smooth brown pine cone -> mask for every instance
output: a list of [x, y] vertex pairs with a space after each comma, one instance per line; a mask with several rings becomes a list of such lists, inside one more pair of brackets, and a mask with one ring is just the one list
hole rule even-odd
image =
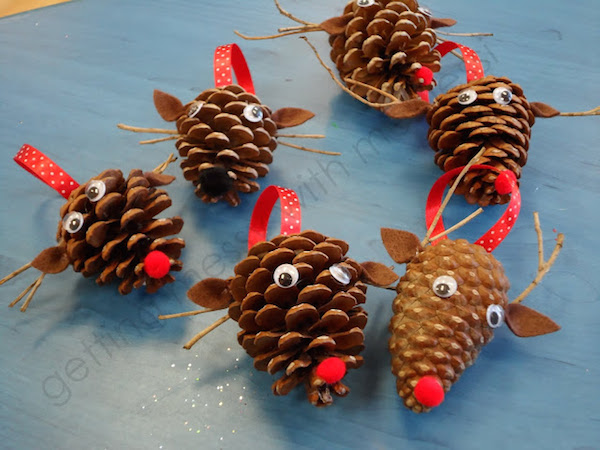
[[[414, 389], [418, 381], [425, 376], [434, 376], [441, 382], [444, 392], [448, 392], [467, 367], [474, 363], [482, 347], [493, 339], [493, 331], [487, 323], [486, 314], [488, 306], [496, 304], [505, 308], [508, 302], [507, 294], [509, 282], [500, 263], [480, 246], [472, 244], [463, 239], [457, 240], [444, 239], [434, 246], [426, 246], [407, 266], [406, 274], [401, 278], [393, 305], [394, 315], [390, 324], [391, 337], [389, 341], [389, 348], [392, 355], [392, 373], [397, 377], [397, 390], [406, 407], [417, 413], [430, 411], [414, 397]], [[435, 279], [443, 275], [454, 277], [458, 286], [456, 293], [447, 298], [441, 298], [434, 293], [432, 286]]]
[[[486, 76], [486, 77], [456, 87], [437, 97], [426, 117], [429, 124], [428, 139], [431, 148], [436, 152], [435, 162], [444, 172], [467, 164], [484, 146], [486, 150], [476, 163], [493, 166], [501, 171], [510, 170], [520, 179], [522, 167], [526, 164], [532, 125], [535, 121], [534, 113], [520, 86], [505, 77]], [[495, 172], [474, 170], [467, 173], [455, 191], [464, 196], [469, 203], [477, 203], [482, 206], [509, 202], [510, 194], [501, 195], [495, 191], [494, 183], [498, 174]], [[471, 104], [461, 105], [458, 96], [466, 90], [472, 90], [478, 95]], [[508, 89], [512, 94], [509, 102], [502, 100], [500, 104], [494, 97], [495, 89]]]
[[[156, 187], [171, 183], [175, 177], [133, 169], [126, 180], [120, 170], [109, 169], [74, 190], [60, 210], [61, 220], [58, 225], [57, 240], [60, 246], [66, 248], [66, 254], [73, 269], [86, 277], [97, 275], [96, 283], [103, 285], [117, 278], [121, 280], [118, 289], [121, 294], [126, 294], [145, 285], [147, 292], [154, 292], [164, 285], [175, 280], [169, 272], [161, 278], [150, 278], [144, 270], [144, 258], [150, 252], [156, 250], [165, 253], [170, 259], [170, 270], [179, 271], [183, 265], [178, 259], [185, 242], [179, 238], [166, 238], [180, 232], [184, 222], [180, 217], [154, 218], [171, 205], [171, 199], [165, 191]], [[76, 212], [82, 215], [83, 223], [77, 231], [71, 233], [64, 228], [63, 221], [67, 215]], [[86, 189], [96, 181], [103, 181], [105, 193], [86, 194]], [[73, 231], [80, 223], [80, 218], [74, 217], [69, 225]]]
[[[366, 301], [366, 285], [359, 280], [363, 269], [359, 263], [345, 256], [349, 245], [343, 241], [327, 237], [315, 231], [304, 231], [298, 235], [276, 237], [270, 241], [257, 243], [249, 250], [248, 257], [235, 266], [235, 276], [229, 279], [229, 287], [233, 300], [229, 308], [229, 316], [237, 321], [242, 330], [238, 334], [238, 341], [253, 359], [255, 368], [273, 374], [284, 370], [283, 375], [271, 386], [275, 395], [286, 395], [300, 383], [305, 383], [309, 400], [317, 406], [325, 406], [333, 401], [332, 394], [343, 396], [350, 391], [341, 381], [329, 386], [315, 375], [315, 368], [325, 359], [333, 356], [342, 359], [348, 369], [360, 367], [364, 360], [359, 354], [364, 348], [364, 328], [367, 322], [367, 314], [360, 305]], [[280, 272], [285, 264], [292, 264], [299, 275], [297, 284], [282, 288], [275, 280], [278, 274], [283, 283], [291, 282], [290, 271]]]
[[[401, 100], [418, 98], [417, 91], [432, 89], [433, 85], [424, 86], [414, 73], [422, 67], [427, 67], [434, 73], [440, 70], [440, 53], [434, 49], [437, 40], [435, 31], [430, 26], [429, 17], [420, 10], [416, 0], [379, 0], [369, 7], [362, 7], [354, 0], [346, 5], [343, 16], [348, 23], [343, 34], [330, 34], [331, 58], [338, 68], [342, 80], [349, 78], [369, 85], [388, 93]], [[374, 91], [347, 82], [348, 87], [354, 92], [372, 102], [387, 103], [391, 100]]]
[[[196, 194], [205, 202], [215, 203], [222, 197], [234, 207], [240, 203], [238, 192], [249, 193], [259, 190], [260, 186], [255, 180], [266, 175], [269, 171], [268, 165], [273, 161], [273, 152], [277, 146], [275, 136], [277, 132], [277, 124], [271, 119], [272, 111], [255, 96], [237, 85], [231, 85], [221, 88], [214, 88], [203, 91], [195, 100], [185, 105], [185, 113], [178, 118], [176, 122], [178, 132], [183, 135], [175, 144], [182, 159], [181, 165], [185, 178], [196, 185]], [[247, 109], [249, 105], [257, 107], [254, 111]]]

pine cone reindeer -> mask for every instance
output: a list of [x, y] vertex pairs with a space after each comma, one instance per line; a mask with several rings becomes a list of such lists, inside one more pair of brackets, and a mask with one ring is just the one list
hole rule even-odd
[[[364, 331], [368, 315], [361, 305], [366, 299], [367, 285], [388, 286], [398, 279], [392, 270], [381, 264], [373, 262], [359, 263], [346, 255], [350, 247], [345, 241], [329, 237], [312, 230], [300, 231], [300, 210], [298, 200], [294, 192], [288, 189], [270, 186], [263, 193], [257, 202], [250, 226], [248, 256], [235, 266], [233, 276], [227, 279], [210, 278], [199, 282], [188, 291], [189, 300], [207, 309], [193, 312], [160, 317], [171, 318], [224, 309], [228, 309], [228, 313], [195, 337], [183, 347], [188, 349], [209, 332], [230, 318], [237, 322], [241, 330], [237, 336], [239, 343], [254, 360], [255, 369], [273, 374], [284, 371], [272, 387], [274, 395], [285, 395], [298, 385], [304, 382], [309, 400], [314, 406], [326, 406], [333, 402], [332, 394], [344, 397], [350, 390], [342, 381], [347, 369], [359, 368], [363, 363]], [[282, 234], [270, 240], [266, 240], [266, 227], [271, 210], [278, 197], [282, 204]]]
[[[252, 79], [243, 54], [237, 45], [232, 44], [216, 48], [214, 64], [216, 87], [203, 91], [192, 101], [184, 105], [178, 98], [158, 90], [154, 90], [154, 104], [163, 120], [176, 123], [177, 131], [134, 127], [118, 124], [120, 128], [132, 131], [174, 134], [173, 137], [140, 142], [151, 143], [177, 138], [176, 146], [182, 159], [181, 166], [185, 178], [195, 185], [195, 194], [208, 204], [224, 200], [232, 206], [238, 206], [240, 202], [239, 193], [252, 193], [261, 189], [256, 179], [268, 175], [274, 152], [279, 144], [306, 151], [331, 155], [339, 155], [339, 153], [312, 149], [281, 141], [280, 137], [323, 138], [323, 135], [280, 134], [281, 129], [300, 125], [314, 117], [313, 113], [304, 109], [287, 107], [274, 112], [255, 95]], [[232, 84], [232, 70], [237, 74], [239, 84]]]
[[104, 285], [115, 279], [119, 280], [118, 292], [124, 296], [136, 288], [145, 286], [147, 292], [154, 293], [164, 285], [175, 280], [170, 271], [180, 271], [183, 265], [178, 259], [185, 242], [180, 238], [167, 236], [177, 235], [183, 227], [183, 221], [180, 217], [162, 218], [154, 217], [172, 205], [168, 193], [158, 187], [172, 183], [174, 176], [161, 174], [172, 160], [172, 154], [167, 161], [149, 173], [135, 168], [126, 179], [120, 170], [112, 169], [106, 170], [82, 185], [78, 185], [69, 175], [45, 155], [29, 145], [24, 145], [15, 157], [17, 163], [58, 191], [68, 201], [61, 207], [57, 235], [58, 246], [45, 249], [32, 261], [1, 280], [0, 285], [32, 267], [43, 273], [8, 306], [14, 306], [29, 292], [20, 311], [25, 311], [46, 274], [60, 273], [70, 266], [85, 277], [96, 276], [97, 285]]
[[441, 69], [440, 55], [434, 48], [438, 40], [435, 28], [455, 25], [456, 21], [452, 19], [439, 19], [432, 16], [430, 11], [419, 6], [417, 0], [353, 0], [347, 3], [341, 16], [331, 18], [319, 24], [311, 23], [296, 17], [283, 9], [279, 2], [274, 1], [281, 14], [300, 24], [294, 27], [280, 28], [280, 34], [269, 36], [251, 37], [235, 31], [238, 36], [249, 40], [274, 38], [307, 32], [324, 31], [329, 34], [330, 54], [342, 80], [352, 94], [371, 106], [381, 109], [391, 100], [397, 102], [418, 99], [436, 85], [433, 75]]
[[[463, 239], [454, 240], [446, 239], [445, 235], [459, 226], [443, 231], [440, 207], [444, 186], [464, 168], [457, 168], [442, 177], [430, 194], [427, 219], [429, 230], [423, 242], [411, 232], [385, 228], [381, 230], [383, 243], [394, 261], [407, 264], [405, 274], [397, 285], [397, 295], [393, 303], [394, 316], [391, 320], [389, 347], [392, 357], [392, 373], [397, 377], [397, 390], [406, 407], [417, 413], [429, 411], [443, 402], [445, 395], [468, 367], [475, 363], [481, 349], [491, 341], [495, 330], [505, 322], [513, 333], [520, 337], [536, 336], [557, 331], [560, 327], [547, 317], [519, 303], [539, 282], [554, 262], [563, 244], [564, 236], [559, 233], [555, 249], [547, 263], [543, 258], [542, 236], [537, 212], [534, 216], [539, 246], [539, 262], [538, 275], [528, 289], [512, 302], [508, 301], [509, 281], [501, 265], [490, 252], [504, 239], [514, 223], [520, 207], [520, 198], [514, 175], [509, 171], [502, 172], [497, 179], [498, 189], [506, 194], [512, 191], [509, 207], [496, 226], [473, 244]], [[478, 170], [497, 170], [489, 166], [472, 166]], [[456, 181], [449, 193], [448, 198], [457, 186]], [[468, 167], [459, 174], [458, 182]]]

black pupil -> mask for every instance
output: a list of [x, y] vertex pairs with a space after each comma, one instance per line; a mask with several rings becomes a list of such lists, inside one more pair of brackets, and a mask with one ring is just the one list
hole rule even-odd
[[252, 109], [252, 113], [255, 117], [259, 117], [260, 113], [259, 109], [257, 108], [259, 107], [255, 107], [253, 108]]
[[70, 221], [70, 225], [69, 225], [71, 230], [74, 230], [78, 228], [80, 224], [80, 220], [77, 218], [75, 218]]
[[464, 93], [459, 96], [459, 101], [463, 102], [467, 102], [470, 98], [470, 95], [468, 93]]
[[490, 315], [490, 320], [492, 325], [496, 325], [497, 324], [499, 320], [499, 316], [497, 312], [492, 312]]
[[284, 272], [279, 275], [279, 283], [283, 286], [291, 286], [292, 282], [293, 282], [293, 278], [291, 274], [287, 273]]
[[503, 91], [501, 94], [501, 96], [502, 100], [506, 102], [510, 100], [510, 95], [508, 91]]
[[440, 295], [444, 295], [448, 293], [450, 290], [450, 289], [448, 284], [442, 283], [437, 286], [437, 291]]
[[99, 193], [99, 189], [95, 186], [93, 187], [91, 187], [89, 191], [89, 197], [93, 198], [97, 197]]

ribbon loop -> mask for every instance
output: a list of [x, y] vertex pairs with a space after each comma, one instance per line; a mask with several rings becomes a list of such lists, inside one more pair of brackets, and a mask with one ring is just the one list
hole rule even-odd
[[68, 198], [71, 192], [80, 185], [60, 167], [43, 153], [28, 144], [24, 144], [13, 159], [18, 164], [23, 168], [58, 192], [63, 198]]
[[233, 71], [235, 73], [238, 84], [251, 94], [255, 94], [255, 91], [250, 71], [243, 53], [237, 44], [228, 44], [217, 47], [214, 54], [214, 69], [215, 87], [222, 87], [233, 83]]
[[248, 241], [248, 249], [252, 248], [258, 242], [266, 241], [267, 231], [269, 221], [274, 205], [278, 199], [281, 203], [281, 217], [280, 234], [287, 235], [298, 234], [301, 230], [301, 209], [299, 200], [296, 193], [290, 189], [272, 185], [264, 190], [256, 202], [252, 215], [249, 228]]
[[440, 53], [442, 57], [454, 49], [459, 49], [463, 54], [466, 73], [467, 83], [484, 77], [484, 70], [480, 59], [476, 52], [470, 48], [451, 41], [445, 41], [437, 46], [435, 49]]
[[[488, 165], [472, 165], [469, 170], [491, 170], [500, 174], [495, 182], [496, 189], [502, 193], [511, 193], [511, 198], [507, 208], [496, 224], [492, 227], [482, 236], [473, 243], [483, 247], [490, 253], [501, 243], [511, 230], [515, 223], [519, 214], [521, 205], [521, 198], [515, 174], [508, 170], [501, 172], [496, 168]], [[428, 196], [426, 207], [426, 224], [428, 230], [441, 206], [445, 189], [448, 184], [454, 177], [458, 176], [464, 167], [462, 166], [449, 171], [442, 175], [434, 184]], [[442, 217], [440, 217], [431, 235], [435, 236], [445, 231], [445, 228]], [[434, 245], [447, 236], [444, 236], [431, 244]]]

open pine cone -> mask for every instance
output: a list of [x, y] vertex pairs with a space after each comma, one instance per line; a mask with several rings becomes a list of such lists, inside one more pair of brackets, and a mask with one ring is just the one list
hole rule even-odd
[[269, 165], [273, 160], [273, 154], [278, 144], [276, 138], [278, 129], [300, 125], [314, 116], [311, 112], [297, 108], [282, 108], [274, 113], [255, 96], [238, 85], [230, 85], [220, 88], [212, 88], [204, 91], [193, 101], [184, 105], [176, 98], [159, 90], [154, 92], [154, 102], [159, 113], [166, 121], [176, 121], [177, 129], [181, 136], [176, 142], [176, 146], [182, 159], [181, 166], [184, 172], [184, 177], [196, 186], [195, 192], [204, 202], [214, 203], [223, 199], [233, 206], [237, 206], [240, 202], [239, 193], [249, 193], [258, 191], [260, 187], [256, 180], [269, 172]]
[[[447, 93], [439, 95], [427, 115], [429, 125], [428, 140], [431, 147], [436, 153], [435, 162], [444, 172], [465, 165], [485, 146], [486, 150], [476, 163], [496, 167], [499, 171], [510, 170], [520, 179], [522, 167], [526, 164], [532, 127], [535, 121], [535, 113], [519, 85], [504, 77], [485, 76], [485, 77], [450, 89]], [[464, 195], [468, 203], [477, 203], [482, 206], [493, 204], [506, 203], [510, 198], [509, 194], [502, 195], [496, 192], [494, 185], [498, 173], [490, 170], [480, 171], [475, 170], [466, 174], [456, 190], [458, 194]]]
[[[166, 238], [180, 232], [184, 222], [180, 217], [154, 218], [171, 205], [171, 199], [165, 191], [156, 187], [171, 183], [175, 177], [133, 169], [126, 180], [120, 170], [109, 169], [72, 191], [67, 201], [61, 208], [57, 236], [58, 246], [44, 251], [37, 259], [46, 261], [42, 265], [51, 266], [56, 262], [62, 261], [65, 265], [72, 264], [74, 270], [87, 277], [97, 275], [97, 284], [103, 285], [116, 278], [120, 279], [119, 293], [126, 294], [145, 285], [147, 292], [154, 292], [167, 283], [174, 281], [174, 277], [168, 272], [181, 270], [183, 264], [178, 259], [185, 244], [181, 238]], [[49, 267], [46, 273], [53, 273]]]
[[320, 376], [319, 368], [322, 362], [332, 357], [340, 359], [347, 370], [362, 366], [363, 359], [360, 353], [364, 347], [364, 328], [367, 322], [367, 314], [360, 305], [365, 302], [367, 287], [363, 281], [378, 285], [389, 285], [398, 278], [391, 270], [380, 264], [371, 262], [360, 264], [346, 256], [348, 244], [344, 241], [327, 237], [315, 231], [304, 231], [298, 235], [287, 236], [281, 235], [271, 240], [257, 243], [248, 251], [248, 257], [236, 265], [234, 276], [226, 280], [212, 278], [201, 281], [188, 291], [188, 297], [197, 304], [211, 309], [228, 308], [230, 317], [237, 321], [242, 330], [238, 334], [238, 341], [254, 360], [254, 368], [274, 374], [284, 370], [283, 375], [271, 386], [275, 395], [286, 395], [299, 384], [305, 384], [309, 401], [316, 406], [324, 406], [333, 403], [332, 395], [345, 396], [350, 390], [340, 381], [346, 370], [336, 379], [327, 381]]
[[[418, 98], [417, 92], [432, 89], [435, 85], [435, 81], [423, 78], [418, 71], [424, 67], [434, 73], [440, 70], [440, 54], [434, 49], [437, 39], [433, 27], [452, 25], [454, 21], [447, 19], [433, 19], [427, 11], [419, 6], [416, 0], [353, 0], [346, 5], [342, 16], [325, 22], [321, 25], [330, 35], [329, 41], [332, 47], [331, 58], [338, 68], [342, 80], [349, 79], [361, 82], [390, 94], [402, 101]], [[357, 94], [374, 103], [387, 103], [390, 99], [377, 92], [352, 83], [347, 83], [348, 87]]]

